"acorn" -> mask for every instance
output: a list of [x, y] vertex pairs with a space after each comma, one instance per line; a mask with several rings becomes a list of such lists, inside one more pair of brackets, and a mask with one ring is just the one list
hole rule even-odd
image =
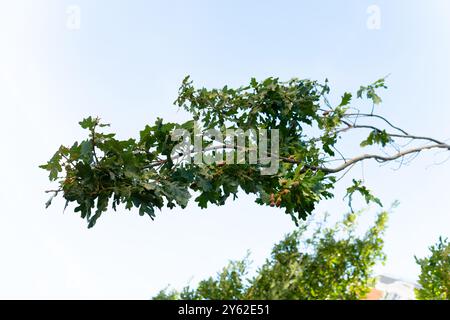
[[278, 197], [276, 202], [276, 206], [279, 207], [281, 206], [281, 201], [282, 203], [281, 197]]
[[274, 195], [275, 194], [271, 193], [269, 201], [270, 201], [270, 206], [273, 207], [275, 206]]

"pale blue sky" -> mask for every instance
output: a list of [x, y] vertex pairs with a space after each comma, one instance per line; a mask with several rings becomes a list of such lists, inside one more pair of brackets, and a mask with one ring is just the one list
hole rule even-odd
[[[267, 257], [273, 244], [294, 228], [290, 218], [278, 210], [254, 204], [252, 198], [244, 196], [224, 207], [201, 210], [192, 205], [186, 210], [163, 210], [154, 222], [133, 212], [121, 210], [105, 215], [92, 230], [87, 230], [85, 221], [69, 210], [62, 214], [63, 202], [57, 201], [47, 210], [43, 209], [47, 196], [42, 192], [50, 187], [46, 174], [36, 167], [48, 159], [58, 146], [85, 137], [76, 122], [88, 115], [98, 115], [111, 124], [120, 137], [137, 136], [139, 130], [159, 117], [174, 121], [186, 120], [188, 115], [171, 105], [183, 76], [190, 74], [198, 86], [243, 85], [252, 77], [278, 76], [283, 79], [294, 77], [330, 80], [334, 97], [391, 73], [380, 112], [413, 133], [427, 134], [444, 140], [450, 138], [450, 110], [446, 94], [450, 91], [450, 2], [445, 0], [415, 1], [364, 1], [360, 0], [324, 1], [64, 1], [0, 0], [0, 135], [2, 142], [0, 200], [0, 298], [148, 298], [169, 283], [178, 287], [213, 274], [230, 259], [242, 258], [249, 248], [256, 267]], [[381, 167], [368, 161], [364, 166], [364, 178], [373, 191], [387, 204], [395, 200], [402, 202], [392, 215], [386, 238], [387, 265], [377, 267], [377, 272], [415, 281], [418, 271], [412, 255], [423, 255], [439, 235], [450, 236], [448, 182], [450, 178], [449, 163], [433, 165], [447, 156], [429, 151], [421, 155], [410, 165], [394, 172], [395, 165]], [[335, 219], [347, 209], [342, 197], [345, 184], [336, 189], [336, 199], [321, 204], [317, 212], [329, 211]], [[81, 7], [81, 30], [69, 30], [66, 26], [68, 4]], [[368, 6], [374, 4], [381, 8], [381, 30], [369, 30], [366, 25]], [[351, 177], [362, 178], [360, 166], [354, 170]]]

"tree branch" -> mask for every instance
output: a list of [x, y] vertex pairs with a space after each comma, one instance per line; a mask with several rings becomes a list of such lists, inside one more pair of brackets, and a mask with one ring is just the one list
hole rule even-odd
[[389, 121], [385, 118], [381, 116], [376, 114], [358, 113], [349, 113], [344, 116], [353, 116], [360, 117], [358, 116], [367, 117], [374, 117], [382, 120], [386, 123], [391, 127], [401, 132], [406, 135], [409, 135], [406, 131], [394, 125]]
[[[364, 154], [357, 157], [351, 159], [339, 166], [334, 168], [321, 167], [313, 166], [305, 166], [305, 170], [310, 169], [316, 171], [322, 171], [329, 174], [337, 173], [360, 161], [371, 159], [374, 159], [380, 162], [384, 162], [396, 160], [409, 154], [417, 153], [426, 150], [438, 148], [442, 149], [446, 149], [450, 150], [450, 145], [446, 144], [436, 144], [414, 148], [403, 151], [391, 156], [385, 156], [373, 154]], [[295, 163], [299, 164], [296, 160]], [[292, 160], [288, 162], [293, 162]]]

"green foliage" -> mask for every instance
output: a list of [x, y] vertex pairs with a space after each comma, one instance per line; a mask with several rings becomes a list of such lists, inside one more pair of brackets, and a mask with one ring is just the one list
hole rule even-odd
[[366, 140], [362, 141], [360, 145], [363, 147], [371, 145], [378, 144], [384, 147], [385, 146], [392, 141], [391, 137], [389, 136], [385, 130], [379, 131], [381, 130], [375, 129], [369, 135]]
[[[88, 138], [69, 147], [61, 146], [51, 159], [41, 167], [49, 172], [49, 180], [59, 182], [54, 195], [61, 193], [68, 204], [75, 203], [75, 211], [88, 221], [88, 227], [94, 226], [99, 217], [111, 207], [115, 210], [122, 203], [126, 209], [137, 208], [140, 215], [146, 215], [154, 220], [156, 210], [163, 208], [186, 207], [193, 192], [197, 194], [195, 200], [201, 208], [207, 208], [209, 204], [223, 205], [230, 196], [235, 199], [239, 190], [256, 195], [257, 204], [280, 207], [297, 223], [311, 214], [319, 201], [333, 197], [332, 190], [336, 181], [334, 174], [320, 169], [335, 153], [335, 146], [339, 138], [338, 127], [342, 125], [352, 97], [351, 93], [345, 93], [339, 105], [332, 107], [326, 98], [330, 90], [327, 81], [322, 85], [315, 81], [294, 79], [283, 83], [277, 78], [269, 78], [260, 82], [253, 78], [248, 86], [233, 89], [226, 86], [221, 89], [196, 89], [187, 76], [182, 82], [176, 104], [190, 113], [194, 119], [182, 124], [166, 123], [160, 118], [152, 126], [148, 125], [141, 131], [138, 139], [117, 140], [114, 133], [101, 132], [110, 125], [101, 122], [99, 118], [89, 117], [80, 122], [80, 126], [89, 132]], [[273, 175], [261, 175], [264, 164], [220, 164], [202, 165], [186, 162], [174, 163], [169, 155], [179, 141], [172, 140], [171, 133], [176, 129], [186, 129], [194, 137], [194, 120], [204, 129], [243, 129], [279, 129], [279, 171]], [[380, 79], [375, 84], [359, 89], [358, 98], [365, 92], [368, 98], [375, 99], [375, 89], [386, 86]], [[378, 133], [369, 135], [369, 142], [380, 142], [384, 145], [386, 138]], [[366, 199], [375, 200], [364, 192]], [[318, 130], [318, 135], [307, 134]], [[329, 109], [323, 112], [323, 103]], [[193, 158], [196, 154], [184, 155]]]
[[362, 181], [353, 179], [353, 185], [347, 188], [347, 192], [346, 197], [348, 197], [349, 201], [349, 206], [353, 212], [351, 202], [352, 204], [352, 200], [354, 193], [358, 192], [363, 197], [367, 204], [371, 202], [373, 202], [377, 204], [382, 207], [383, 206], [379, 198], [375, 197], [368, 188], [364, 186]]
[[352, 96], [352, 94], [347, 92], [342, 96], [342, 100], [339, 106], [342, 107], [348, 105], [350, 103]]
[[431, 255], [428, 257], [421, 259], [416, 258], [416, 262], [421, 268], [421, 273], [418, 281], [420, 288], [415, 290], [417, 299], [424, 300], [450, 300], [450, 244], [447, 239], [440, 237], [438, 243], [430, 247]]
[[216, 300], [237, 299], [268, 299], [272, 300], [283, 299], [317, 300], [322, 299], [361, 299], [368, 293], [373, 286], [375, 281], [371, 274], [373, 266], [378, 262], [386, 260], [383, 251], [383, 234], [385, 230], [387, 221], [387, 213], [383, 212], [378, 215], [374, 224], [364, 235], [358, 235], [356, 231], [358, 213], [347, 214], [343, 220], [332, 227], [325, 227], [326, 220], [314, 228], [314, 225], [304, 226], [289, 234], [281, 241], [273, 247], [271, 256], [257, 271], [255, 276], [251, 278], [247, 276], [249, 265], [248, 256], [240, 261], [232, 262], [214, 277], [201, 281], [196, 288], [185, 287], [180, 293], [174, 290], [165, 289], [159, 292], [155, 299], [212, 299]]
[[378, 80], [372, 84], [367, 86], [361, 86], [357, 93], [357, 97], [361, 99], [364, 95], [369, 99], [371, 99], [374, 105], [379, 105], [382, 101], [381, 97], [376, 93], [376, 90], [380, 88], [388, 88], [385, 84], [385, 77]]
[[195, 290], [188, 287], [185, 287], [179, 296], [181, 299], [200, 300], [204, 299], [215, 300], [234, 300], [242, 298], [242, 293], [245, 288], [246, 282], [244, 277], [246, 276], [249, 265], [248, 257], [247, 257], [240, 261], [232, 261], [218, 274], [216, 278], [211, 277], [200, 282]]

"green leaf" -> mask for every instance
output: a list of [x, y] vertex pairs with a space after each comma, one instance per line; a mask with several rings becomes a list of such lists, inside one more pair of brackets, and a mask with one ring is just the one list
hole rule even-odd
[[84, 118], [83, 120], [79, 122], [79, 125], [84, 129], [93, 129], [98, 123], [98, 119], [94, 118], [93, 119], [90, 115], [88, 118]]
[[351, 94], [346, 92], [342, 97], [342, 99], [340, 105], [339, 105], [340, 107], [348, 105], [350, 103], [352, 96]]
[[58, 150], [48, 162], [44, 165], [40, 165], [39, 168], [49, 171], [49, 178], [52, 182], [53, 181], [57, 180], [58, 176], [59, 173], [62, 172], [62, 167], [60, 163], [62, 159], [62, 155], [60, 151]]
[[360, 143], [360, 147], [364, 147], [375, 144], [379, 144], [383, 147], [384, 147], [389, 143], [393, 141], [389, 134], [384, 130], [380, 131], [381, 130], [373, 130], [365, 140]]
[[371, 202], [373, 202], [377, 204], [381, 207], [383, 207], [382, 203], [381, 203], [380, 199], [374, 196], [369, 189], [363, 185], [361, 180], [357, 180], [353, 179], [353, 185], [347, 188], [347, 193], [345, 197], [349, 197], [349, 206], [353, 212], [352, 205], [352, 198], [355, 192], [357, 192], [361, 194], [364, 198], [367, 204]]

